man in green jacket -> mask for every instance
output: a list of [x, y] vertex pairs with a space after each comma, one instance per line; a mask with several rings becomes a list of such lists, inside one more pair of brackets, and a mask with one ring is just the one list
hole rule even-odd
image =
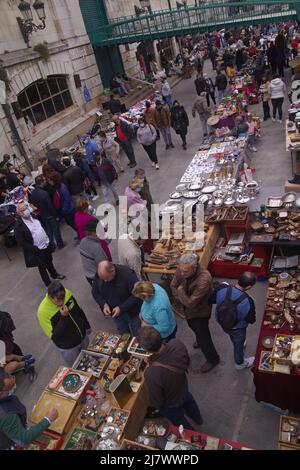
[[31, 443], [49, 427], [53, 421], [57, 419], [58, 413], [56, 409], [51, 409], [43, 419], [37, 424], [31, 428], [27, 428], [27, 415], [25, 407], [14, 394], [16, 388], [15, 383], [15, 378], [1, 369], [0, 372], [0, 450], [10, 449], [16, 442], [20, 445], [27, 445]]
[[38, 308], [38, 320], [41, 328], [48, 338], [52, 340], [62, 355], [67, 365], [71, 367], [82, 349], [86, 349], [89, 342], [88, 334], [90, 329], [90, 325], [84, 313], [70, 290], [66, 289], [59, 281], [53, 281], [48, 288], [48, 292]]

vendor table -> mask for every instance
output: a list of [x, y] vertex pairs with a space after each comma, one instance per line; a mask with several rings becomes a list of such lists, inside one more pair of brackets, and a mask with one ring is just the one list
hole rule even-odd
[[[269, 403], [284, 410], [288, 410], [295, 413], [300, 413], [300, 402], [299, 398], [300, 388], [300, 376], [292, 372], [290, 375], [274, 372], [265, 372], [258, 370], [261, 353], [265, 349], [262, 344], [262, 339], [266, 336], [270, 336], [274, 337], [279, 331], [268, 326], [264, 326], [264, 322], [266, 319], [266, 315], [264, 315], [259, 336], [258, 343], [255, 356], [255, 360], [252, 369], [253, 379], [256, 390], [255, 391], [255, 397], [258, 402], [264, 402]], [[287, 323], [280, 328], [280, 333], [285, 334], [291, 334]]]
[[[218, 450], [224, 450], [224, 444], [226, 444], [230, 446], [234, 449], [243, 450], [254, 450], [254, 449], [235, 442], [230, 440], [226, 440], [222, 438], [219, 438], [219, 446]], [[191, 442], [192, 435], [193, 436], [198, 436], [200, 437], [202, 442], [206, 442], [207, 438], [211, 436], [208, 435], [203, 433], [199, 433], [195, 431], [187, 430], [185, 428], [184, 433], [184, 437], [187, 441]], [[176, 435], [180, 438], [180, 435], [178, 427], [171, 425], [168, 430], [168, 434], [173, 433]], [[194, 444], [197, 445], [197, 443]]]
[[[207, 268], [218, 238], [219, 238], [219, 226], [216, 224], [210, 225], [209, 229], [206, 235], [206, 239], [204, 249], [200, 251], [199, 250], [198, 254], [200, 258], [200, 263], [203, 268]], [[161, 274], [174, 275], [177, 269], [167, 269], [162, 266], [158, 266], [154, 268], [144, 267], [143, 272], [147, 274]], [[160, 254], [164, 254], [165, 250], [161, 243], [157, 243], [154, 250]]]
[[[122, 410], [129, 412], [129, 416], [124, 430], [123, 437], [129, 439], [134, 439], [136, 436], [142, 424], [147, 411], [148, 405], [148, 395], [146, 387], [144, 381], [140, 387], [138, 391], [134, 394], [124, 406]], [[78, 404], [76, 409], [68, 426], [66, 431], [63, 436], [64, 444], [68, 439], [68, 438], [72, 433], [74, 429], [83, 427], [78, 421], [78, 417], [84, 405]], [[109, 399], [111, 403], [111, 407], [120, 408], [117, 402], [111, 394], [108, 395]]]
[[[286, 152], [290, 152], [291, 160], [292, 174], [300, 172], [300, 161], [299, 157], [300, 153], [300, 140], [299, 143], [299, 148], [292, 148], [293, 144], [291, 141], [292, 136], [293, 137], [299, 137], [299, 133], [295, 131], [293, 132], [288, 132], [288, 128], [287, 123], [290, 121], [286, 120]], [[294, 155], [295, 153], [295, 157], [296, 161], [294, 165]]]
[[223, 116], [225, 117], [221, 117], [217, 125], [213, 126], [213, 127], [217, 129], [221, 129], [223, 127], [228, 127], [231, 131], [235, 126], [235, 121], [234, 116]]
[[275, 186], [277, 187], [261, 187], [259, 192], [255, 199], [251, 199], [247, 204], [249, 208], [249, 212], [255, 212], [260, 211], [260, 207], [263, 205], [265, 206], [267, 202], [268, 197], [272, 196], [273, 197], [280, 197], [285, 193], [284, 188], [280, 186]]

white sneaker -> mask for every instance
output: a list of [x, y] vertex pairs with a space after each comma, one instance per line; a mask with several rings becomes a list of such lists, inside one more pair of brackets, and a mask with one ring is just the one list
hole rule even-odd
[[156, 164], [155, 166], [158, 171], [159, 169], [159, 164]]
[[257, 148], [256, 147], [252, 147], [251, 149], [253, 152], [257, 152]]
[[92, 201], [96, 201], [99, 197], [99, 195], [95, 195], [92, 199]]
[[235, 369], [238, 370], [243, 370], [243, 369], [252, 367], [253, 363], [255, 358], [254, 357], [244, 358], [244, 363], [240, 365], [235, 364]]
[[272, 121], [275, 122], [277, 120], [274, 118], [272, 118]]
[[237, 370], [249, 369], [248, 368], [248, 367], [252, 367], [253, 363], [255, 358], [253, 356], [251, 357], [246, 357], [244, 360], [243, 364], [235, 364], [236, 371]]
[[152, 167], [155, 167], [155, 163], [153, 161], [152, 163]]
[[282, 123], [282, 120], [279, 119], [278, 122], [281, 123]]

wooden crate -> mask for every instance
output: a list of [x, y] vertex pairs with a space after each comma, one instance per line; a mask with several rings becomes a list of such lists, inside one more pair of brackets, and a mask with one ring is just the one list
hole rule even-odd
[[[128, 439], [123, 439], [120, 449], [123, 450], [157, 450], [157, 449], [152, 447], [146, 446], [144, 445]], [[135, 447], [135, 449], [128, 449], [127, 446], [130, 445], [131, 445]]]
[[[132, 405], [130, 414], [124, 430], [124, 436], [126, 439], [133, 440], [135, 439], [141, 427], [143, 422], [149, 405], [149, 401], [147, 389], [145, 383], [143, 383], [140, 388], [136, 395], [134, 403]], [[127, 405], [131, 404], [129, 402], [123, 409], [127, 409]]]
[[289, 433], [289, 431], [285, 431], [283, 430], [283, 426], [285, 422], [288, 422], [288, 424], [293, 425], [292, 423], [295, 423], [295, 426], [298, 430], [298, 435], [300, 432], [300, 419], [294, 417], [282, 415], [281, 414], [280, 419], [279, 431], [278, 448], [281, 450], [300, 450], [300, 442], [298, 443], [294, 442], [290, 442], [287, 440], [283, 440], [282, 432], [283, 433], [284, 432]]

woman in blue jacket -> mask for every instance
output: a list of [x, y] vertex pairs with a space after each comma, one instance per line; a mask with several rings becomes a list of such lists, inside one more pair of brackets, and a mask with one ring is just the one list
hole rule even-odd
[[167, 342], [176, 337], [177, 327], [175, 316], [168, 296], [165, 290], [157, 284], [153, 284], [148, 281], [144, 281], [135, 283], [133, 293], [134, 296], [144, 301], [141, 308], [140, 318], [143, 326], [151, 326], [158, 331], [165, 342]]

